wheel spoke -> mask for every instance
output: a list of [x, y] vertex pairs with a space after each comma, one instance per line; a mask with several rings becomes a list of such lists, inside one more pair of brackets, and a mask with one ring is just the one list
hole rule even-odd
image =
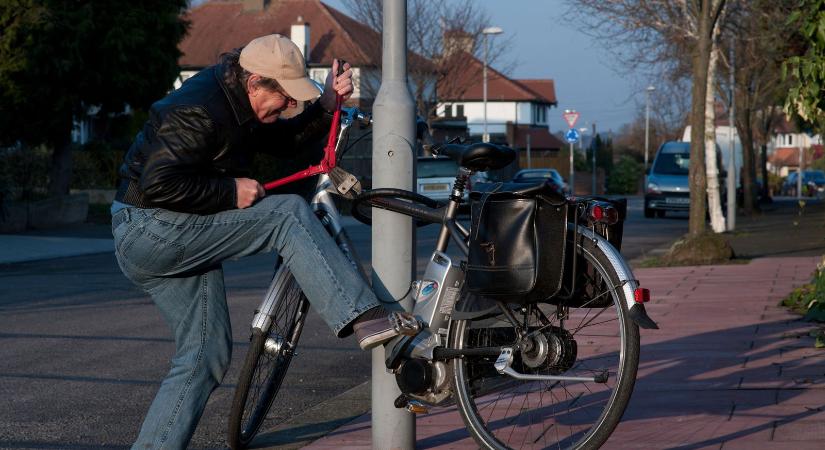
[[457, 400], [469, 429], [484, 448], [580, 448], [583, 444], [599, 446], [615, 426], [626, 404], [636, 371], [638, 348], [638, 331], [627, 315], [624, 292], [617, 274], [606, 269], [606, 256], [585, 252], [587, 276], [581, 288], [586, 300], [575, 307], [562, 304], [550, 315], [536, 305], [514, 307], [513, 312], [527, 335], [520, 341], [513, 325], [494, 320], [496, 328], [484, 328], [486, 321], [473, 327], [470, 321], [458, 321], [450, 344], [459, 348], [511, 346], [515, 349], [511, 368], [520, 373], [542, 375], [594, 376], [607, 373], [606, 383], [507, 379], [493, 370], [491, 358], [463, 358], [453, 360]]
[[[274, 279], [285, 280], [284, 289], [277, 293], [278, 297], [272, 314], [270, 327], [266, 333], [254, 335], [247, 359], [240, 375], [230, 416], [229, 435], [230, 444], [236, 447], [245, 447], [257, 433], [267, 416], [283, 380], [292, 356], [292, 352], [302, 329], [308, 302], [290, 274], [278, 272]], [[267, 338], [275, 340], [279, 345], [277, 353], [271, 353], [266, 347]], [[280, 270], [286, 270], [285, 266]]]

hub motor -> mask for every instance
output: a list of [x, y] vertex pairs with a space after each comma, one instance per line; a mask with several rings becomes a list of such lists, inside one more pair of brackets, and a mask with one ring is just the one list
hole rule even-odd
[[575, 362], [577, 355], [577, 347], [575, 339], [567, 330], [553, 326], [529, 338], [526, 342], [522, 342], [521, 360], [525, 366], [535, 372], [542, 372], [547, 371], [553, 375], [559, 375], [570, 369]]

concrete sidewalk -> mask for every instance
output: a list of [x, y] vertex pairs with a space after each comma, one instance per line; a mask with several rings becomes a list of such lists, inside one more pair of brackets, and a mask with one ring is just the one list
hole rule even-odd
[[[817, 449], [825, 448], [825, 351], [813, 348], [814, 339], [807, 335], [814, 326], [778, 307], [776, 303], [795, 287], [808, 282], [820, 258], [816, 257], [758, 258], [747, 264], [714, 266], [637, 269], [634, 274], [653, 294], [647, 311], [659, 323], [661, 330], [643, 330], [640, 367], [634, 394], [622, 421], [603, 448], [614, 449]], [[417, 417], [417, 449], [477, 449], [455, 409], [441, 409]], [[365, 414], [306, 447], [310, 449], [371, 449], [370, 414]]]
[[0, 234], [0, 264], [6, 264], [50, 259], [109, 252], [114, 252], [113, 239], [58, 236], [51, 236], [20, 234]]

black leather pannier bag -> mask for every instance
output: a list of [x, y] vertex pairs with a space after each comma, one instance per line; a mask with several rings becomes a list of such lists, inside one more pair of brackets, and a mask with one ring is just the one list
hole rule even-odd
[[495, 190], [488, 192], [472, 192], [471, 197], [471, 226], [465, 287], [470, 292], [508, 302], [527, 303], [547, 301], [559, 292], [563, 280], [565, 244], [567, 229], [567, 207], [564, 197], [549, 187], [520, 191], [507, 190], [507, 185], [498, 185]]

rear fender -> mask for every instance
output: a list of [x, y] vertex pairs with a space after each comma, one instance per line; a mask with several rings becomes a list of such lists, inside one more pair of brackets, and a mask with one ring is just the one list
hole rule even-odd
[[626, 305], [630, 313], [630, 318], [642, 328], [651, 329], [658, 329], [657, 325], [647, 314], [643, 304], [635, 302], [635, 290], [639, 287], [639, 283], [633, 275], [632, 271], [616, 248], [605, 239], [586, 227], [578, 226], [578, 233], [587, 239], [593, 241], [598, 248], [602, 251], [616, 272], [626, 301]]

